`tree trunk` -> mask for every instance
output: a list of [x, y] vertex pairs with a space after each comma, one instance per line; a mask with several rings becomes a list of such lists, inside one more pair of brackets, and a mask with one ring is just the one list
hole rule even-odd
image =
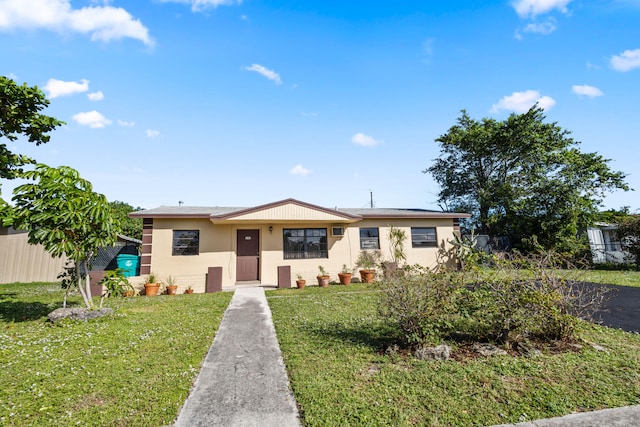
[[[82, 278], [80, 272], [80, 267], [77, 262], [78, 261], [74, 261], [76, 266], [75, 272], [76, 276], [77, 286], [80, 293], [81, 294], [86, 307], [88, 308], [92, 308], [92, 303], [91, 299], [86, 296], [89, 295], [90, 297], [90, 288], [88, 295], [82, 283]], [[88, 273], [87, 276], [88, 278]]]

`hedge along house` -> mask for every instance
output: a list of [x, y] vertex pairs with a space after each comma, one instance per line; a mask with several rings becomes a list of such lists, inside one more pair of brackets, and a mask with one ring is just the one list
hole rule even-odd
[[459, 218], [470, 215], [415, 209], [330, 209], [290, 199], [250, 208], [166, 206], [131, 213], [130, 217], [143, 218], [143, 238], [140, 274], [145, 275], [152, 272], [162, 278], [170, 274], [177, 278], [181, 289], [191, 285], [196, 292], [213, 291], [241, 284], [259, 284], [289, 287], [299, 273], [310, 283], [314, 282], [321, 265], [335, 278], [345, 264], [352, 270], [361, 250], [380, 249], [385, 258], [390, 259], [388, 233], [391, 226], [404, 230], [407, 236], [404, 246], [407, 257], [406, 263], [434, 268], [440, 262], [438, 254], [441, 249], [448, 250], [454, 232], [459, 233]]

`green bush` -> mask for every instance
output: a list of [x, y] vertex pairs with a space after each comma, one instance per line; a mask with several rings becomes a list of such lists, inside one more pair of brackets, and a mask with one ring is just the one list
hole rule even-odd
[[381, 283], [382, 297], [378, 311], [382, 318], [392, 324], [406, 343], [410, 345], [436, 344], [445, 340], [464, 340], [497, 342], [510, 346], [520, 341], [537, 340], [571, 340], [579, 317], [589, 317], [602, 300], [604, 291], [584, 290], [572, 276], [571, 272], [548, 268], [552, 255], [539, 258], [520, 258], [509, 260], [502, 260], [490, 271], [472, 273], [458, 272], [438, 272], [420, 271], [415, 269], [403, 276], [394, 276]]
[[432, 273], [428, 271], [421, 271], [415, 268], [403, 275], [392, 275], [380, 285], [383, 289], [379, 312], [380, 316], [395, 325], [401, 333], [404, 340], [409, 344], [438, 343], [451, 329], [453, 324], [456, 320], [456, 304], [457, 296], [462, 284], [460, 275], [450, 272], [444, 272]]

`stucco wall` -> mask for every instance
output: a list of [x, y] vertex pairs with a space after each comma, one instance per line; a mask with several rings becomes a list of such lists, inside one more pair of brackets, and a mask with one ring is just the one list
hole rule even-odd
[[[260, 283], [277, 285], [277, 266], [291, 266], [291, 283], [295, 282], [297, 274], [301, 274], [310, 284], [317, 284], [316, 278], [321, 264], [331, 275], [333, 280], [337, 280], [337, 273], [341, 271], [343, 264], [354, 269], [360, 250], [359, 228], [364, 227], [379, 227], [380, 249], [386, 259], [390, 258], [388, 235], [390, 223], [406, 232], [405, 250], [408, 264], [418, 264], [431, 268], [437, 267], [439, 248], [411, 248], [411, 227], [436, 227], [438, 243], [447, 251], [452, 246], [447, 242], [453, 238], [453, 219], [367, 219], [348, 225], [341, 224], [345, 229], [345, 235], [341, 237], [331, 237], [331, 227], [337, 223], [309, 223], [299, 222], [288, 224], [250, 223], [214, 224], [207, 219], [155, 219], [153, 229], [153, 243], [151, 257], [151, 271], [163, 278], [170, 274], [177, 277], [181, 293], [189, 284], [197, 292], [204, 292], [206, 271], [210, 267], [223, 267], [223, 286], [228, 287], [235, 285], [236, 269], [236, 237], [238, 229], [260, 229]], [[283, 259], [283, 228], [328, 228], [328, 238], [329, 258], [297, 260]], [[200, 230], [200, 250], [197, 256], [172, 256], [173, 230]]]

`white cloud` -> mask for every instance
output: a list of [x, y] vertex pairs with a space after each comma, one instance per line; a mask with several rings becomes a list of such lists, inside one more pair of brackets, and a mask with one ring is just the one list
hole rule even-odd
[[423, 41], [422, 45], [424, 53], [430, 57], [433, 53], [433, 47], [435, 43], [435, 39], [433, 38], [427, 38], [427, 39]]
[[64, 81], [51, 78], [49, 79], [43, 89], [48, 92], [48, 97], [51, 99], [61, 96], [66, 96], [74, 94], [88, 91], [89, 87], [89, 81], [83, 78], [80, 83], [71, 81]]
[[138, 19], [134, 19], [129, 12], [122, 8], [110, 6], [106, 3], [102, 6], [89, 6], [74, 9], [69, 0], [1, 0], [0, 5], [0, 30], [29, 29], [44, 29], [62, 32], [78, 32], [84, 34], [90, 34], [92, 41], [100, 40], [106, 42], [126, 38], [138, 39], [147, 45], [154, 45], [148, 30]]
[[124, 127], [133, 127], [135, 126], [135, 122], [131, 122], [122, 120], [118, 120], [117, 123], [119, 126]]
[[192, 11], [196, 12], [212, 8], [215, 8], [219, 6], [228, 5], [241, 4], [243, 0], [161, 0], [161, 2], [166, 3], [175, 3], [190, 4]]
[[613, 55], [610, 61], [610, 67], [617, 71], [626, 72], [636, 68], [640, 68], [640, 49], [633, 50], [626, 50], [619, 55]]
[[550, 17], [546, 22], [538, 23], [531, 23], [524, 27], [523, 31], [527, 33], [535, 33], [539, 34], [546, 35], [550, 34], [556, 30], [556, 20]]
[[146, 133], [147, 137], [151, 138], [155, 138], [159, 136], [160, 134], [160, 132], [156, 130], [152, 130], [148, 129], [150, 130], [146, 130]]
[[72, 117], [75, 121], [81, 125], [88, 126], [91, 128], [103, 128], [108, 125], [112, 123], [112, 121], [108, 119], [102, 114], [94, 110], [89, 112], [82, 112], [77, 114]]
[[100, 101], [104, 99], [104, 94], [100, 91], [96, 92], [95, 92], [87, 94], [88, 99], [92, 101]]
[[304, 176], [309, 175], [312, 171], [303, 167], [301, 164], [297, 164], [299, 165], [294, 166], [289, 172], [294, 175], [299, 175]]
[[492, 113], [497, 113], [502, 110], [513, 111], [519, 113], [525, 113], [537, 102], [539, 107], [546, 110], [554, 106], [556, 102], [553, 98], [546, 96], [541, 96], [539, 92], [534, 90], [529, 90], [522, 92], [514, 92], [509, 96], [505, 96], [498, 101], [498, 103], [493, 105], [490, 111]]
[[254, 64], [249, 67], [244, 67], [245, 70], [252, 71], [256, 72], [262, 75], [268, 79], [273, 81], [278, 85], [282, 83], [280, 76], [272, 70], [268, 69], [261, 65], [257, 64]]
[[529, 17], [534, 18], [535, 16], [551, 12], [552, 10], [556, 9], [563, 13], [568, 13], [567, 5], [573, 0], [516, 0], [511, 3], [516, 12], [521, 18], [525, 18]]
[[582, 96], [587, 96], [592, 98], [604, 95], [602, 91], [595, 87], [587, 85], [572, 85], [572, 93]]
[[367, 147], [371, 147], [382, 144], [383, 141], [374, 139], [372, 136], [366, 135], [362, 133], [356, 133], [351, 139], [352, 142], [358, 145]]
[[242, 0], [159, 0], [163, 3], [174, 3], [191, 4], [191, 10], [195, 12], [199, 12], [207, 9], [211, 9], [215, 8], [219, 6], [228, 6], [242, 3]]

